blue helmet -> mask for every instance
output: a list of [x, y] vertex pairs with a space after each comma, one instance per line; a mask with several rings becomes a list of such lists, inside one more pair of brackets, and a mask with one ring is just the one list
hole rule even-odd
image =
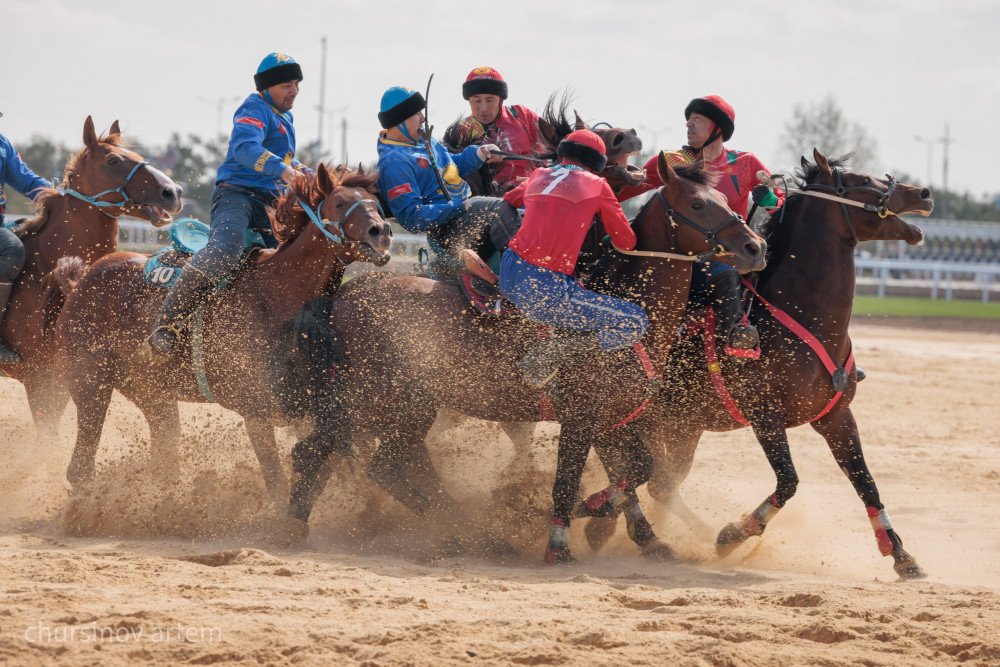
[[301, 81], [303, 77], [300, 66], [289, 56], [282, 53], [275, 52], [267, 55], [261, 62], [254, 77], [255, 86], [257, 91], [261, 91], [276, 85], [290, 81]]
[[425, 98], [418, 92], [402, 86], [394, 86], [385, 91], [381, 99], [380, 110], [378, 117], [381, 125], [385, 130], [400, 124], [426, 107]]

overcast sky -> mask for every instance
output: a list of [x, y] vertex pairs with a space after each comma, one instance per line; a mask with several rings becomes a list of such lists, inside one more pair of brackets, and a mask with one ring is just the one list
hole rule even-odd
[[2, 47], [5, 85], [0, 101], [0, 131], [16, 144], [40, 133], [79, 147], [83, 122], [89, 113], [103, 130], [118, 118], [125, 132], [146, 144], [164, 145], [171, 133], [213, 135], [220, 122], [227, 135], [235, 107], [253, 88], [252, 76], [262, 57], [273, 50], [289, 54], [301, 64], [305, 78], [293, 112], [300, 146], [317, 138], [322, 37], [328, 41], [325, 105], [337, 127], [324, 126], [324, 143], [340, 157], [340, 118], [348, 118], [347, 152], [351, 161], [374, 161], [380, 96], [389, 85], [405, 85], [423, 90], [430, 72], [436, 73], [430, 99], [431, 120], [440, 131], [467, 109], [460, 85], [471, 68], [487, 64], [498, 69], [509, 83], [510, 101], [539, 109], [552, 91], [569, 86], [576, 92], [575, 106], [588, 121], [635, 127], [646, 143], [672, 149], [684, 143], [683, 108], [692, 97], [722, 95], [736, 108], [736, 132], [728, 146], [756, 153], [774, 171], [790, 166], [779, 161], [782, 130], [796, 105], [812, 105], [831, 95], [850, 121], [859, 123], [876, 141], [881, 169], [928, 178], [928, 142], [932, 151], [931, 183], [941, 185], [944, 125], [950, 124], [949, 187], [978, 194], [1000, 192], [1000, 55], [1000, 3], [995, 0], [675, 1], [663, 0], [480, 2], [471, 0], [285, 1], [0, 0], [5, 31]]

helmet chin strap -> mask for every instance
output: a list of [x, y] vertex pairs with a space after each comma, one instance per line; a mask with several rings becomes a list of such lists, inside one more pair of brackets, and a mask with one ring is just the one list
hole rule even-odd
[[396, 126], [400, 131], [408, 140], [412, 142], [416, 142], [415, 138], [411, 136], [406, 126], [405, 122]]
[[711, 144], [718, 139], [722, 137], [722, 131], [718, 125], [718, 124], [713, 122], [713, 128], [707, 140], [698, 148], [690, 147], [699, 155], [705, 147]]

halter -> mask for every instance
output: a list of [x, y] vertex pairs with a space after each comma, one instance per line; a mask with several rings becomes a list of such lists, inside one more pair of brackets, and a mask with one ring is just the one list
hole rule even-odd
[[[125, 189], [128, 185], [130, 181], [139, 169], [150, 164], [149, 162], [139, 162], [134, 166], [125, 179], [124, 183], [117, 188], [106, 190], [95, 195], [89, 196], [79, 192], [70, 187], [63, 189], [62, 193], [75, 197], [101, 209], [107, 207], [124, 207], [130, 204], [135, 205], [137, 204], [126, 194]], [[121, 195], [123, 199], [120, 203], [102, 201], [97, 198], [105, 195], [116, 193]], [[102, 210], [101, 212], [108, 217], [113, 218], [117, 217], [110, 214]]]
[[[860, 243], [846, 205], [849, 205], [862, 208], [868, 212], [877, 213], [882, 218], [899, 215], [888, 208], [888, 202], [897, 184], [893, 176], [886, 174], [889, 184], [888, 189], [884, 193], [873, 186], [865, 185], [847, 187], [843, 186], [840, 169], [834, 166], [833, 173], [835, 178], [836, 186], [834, 187], [819, 183], [809, 184], [800, 189], [801, 194], [839, 202], [855, 245]], [[863, 203], [843, 196], [851, 192], [866, 192], [878, 195], [878, 199], [876, 204]]]
[[[385, 218], [384, 210], [375, 199], [363, 199], [354, 203], [338, 221], [331, 221], [321, 218], [319, 214], [326, 199], [320, 201], [315, 211], [306, 203], [297, 197], [298, 202], [308, 217], [318, 228], [326, 238], [328, 245], [338, 244], [345, 245], [345, 234], [343, 228], [343, 224], [356, 207], [365, 203], [374, 203], [381, 217]], [[328, 226], [333, 226], [336, 233], [329, 231]], [[342, 261], [338, 256], [338, 261]]]
[[656, 190], [656, 196], [664, 207], [668, 223], [667, 229], [668, 237], [673, 248], [678, 249], [678, 244], [673, 232], [674, 221], [680, 221], [704, 235], [704, 241], [714, 245], [714, 249], [697, 255], [685, 255], [653, 251], [622, 250], [616, 247], [616, 251], [622, 254], [634, 256], [674, 259], [682, 261], [698, 262], [714, 255], [726, 252], [725, 248], [716, 240], [717, 234], [732, 224], [740, 224], [744, 222], [742, 216], [735, 213], [723, 224], [719, 228], [712, 230], [705, 229], [697, 223], [678, 213], [671, 208], [663, 195], [663, 187]]

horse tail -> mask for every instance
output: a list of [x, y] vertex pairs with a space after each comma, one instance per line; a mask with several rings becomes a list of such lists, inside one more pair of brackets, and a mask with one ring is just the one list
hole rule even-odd
[[48, 333], [52, 328], [67, 298], [73, 291], [85, 273], [89, 266], [81, 257], [63, 257], [58, 260], [55, 268], [43, 278], [43, 332]]

